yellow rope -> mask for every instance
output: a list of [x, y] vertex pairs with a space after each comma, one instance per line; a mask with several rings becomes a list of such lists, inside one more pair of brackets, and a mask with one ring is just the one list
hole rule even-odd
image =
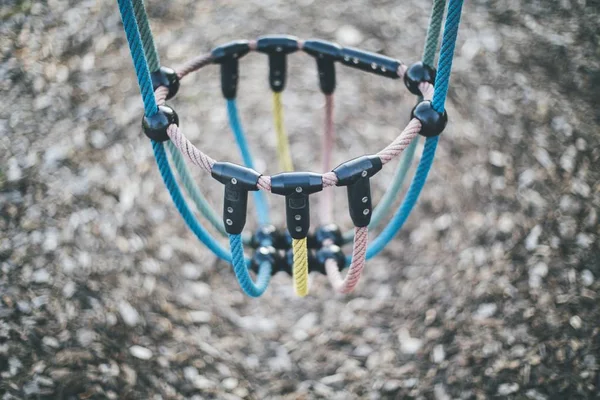
[[304, 298], [308, 293], [308, 262], [306, 238], [301, 239], [293, 239], [293, 280], [295, 293], [299, 296]]
[[281, 168], [285, 171], [292, 171], [294, 169], [287, 135], [285, 131], [283, 120], [283, 109], [281, 97], [281, 93], [273, 92], [273, 111], [277, 142], [277, 152]]

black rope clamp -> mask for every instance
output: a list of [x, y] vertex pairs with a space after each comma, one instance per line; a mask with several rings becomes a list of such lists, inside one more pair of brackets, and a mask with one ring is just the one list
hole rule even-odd
[[179, 79], [176, 72], [172, 69], [167, 67], [162, 66], [160, 69], [151, 73], [151, 79], [154, 92], [158, 87], [163, 86], [168, 89], [168, 93], [165, 100], [168, 100], [175, 96], [179, 89], [180, 85]]
[[337, 186], [347, 186], [347, 191], [350, 217], [356, 227], [366, 227], [370, 223], [372, 211], [372, 201], [370, 187], [370, 177], [374, 175], [383, 168], [382, 162], [379, 156], [375, 155], [369, 155], [356, 158], [341, 164], [333, 170], [338, 179]]
[[171, 124], [179, 125], [179, 119], [177, 113], [170, 107], [166, 105], [161, 105], [155, 114], [149, 117], [145, 115], [142, 120], [142, 128], [145, 135], [152, 140], [159, 142], [162, 142], [170, 140], [167, 131]]
[[257, 183], [261, 174], [249, 168], [235, 164], [226, 162], [218, 162], [213, 165], [211, 175], [217, 180], [225, 185], [224, 194], [223, 219], [226, 232], [230, 234], [240, 234], [245, 226], [246, 220], [248, 197], [248, 191], [258, 191]]
[[330, 94], [334, 92], [336, 84], [335, 66], [335, 62], [342, 59], [342, 47], [337, 44], [321, 40], [309, 40], [304, 42], [303, 47], [303, 51], [312, 56], [316, 59], [321, 91], [325, 94]]
[[275, 92], [279, 92], [283, 91], [286, 83], [287, 55], [298, 51], [298, 38], [286, 35], [271, 35], [258, 38], [256, 49], [259, 52], [267, 54], [269, 59], [269, 81], [271, 89]]
[[399, 78], [398, 72], [401, 62], [392, 58], [358, 49], [352, 48], [343, 48], [341, 54], [341, 61], [344, 65], [364, 71], [391, 78], [395, 79]]
[[409, 66], [404, 76], [404, 82], [409, 91], [415, 95], [422, 96], [421, 90], [419, 89], [419, 85], [423, 82], [428, 82], [432, 85], [435, 85], [436, 69], [422, 62], [417, 62]]
[[244, 40], [234, 41], [215, 48], [211, 51], [212, 63], [220, 64], [221, 70], [221, 87], [223, 95], [226, 99], [233, 99], [236, 97], [239, 74], [239, 59], [245, 55], [250, 51], [250, 46], [248, 41]]
[[275, 194], [284, 195], [286, 199], [286, 215], [287, 227], [290, 234], [294, 239], [301, 239], [307, 237], [310, 225], [309, 195], [320, 191], [324, 188], [321, 174], [305, 172], [287, 172], [275, 175], [271, 177], [271, 192]]

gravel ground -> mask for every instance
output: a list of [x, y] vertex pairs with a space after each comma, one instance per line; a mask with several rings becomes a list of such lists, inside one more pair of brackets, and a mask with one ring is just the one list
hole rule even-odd
[[[600, 206], [600, 53], [600, 4], [597, 0], [471, 1], [466, 4], [448, 103], [450, 123], [444, 134], [430, 180], [407, 226], [382, 255], [368, 264], [363, 281], [352, 296], [333, 295], [324, 276], [313, 276], [310, 297], [295, 298], [289, 277], [277, 275], [266, 295], [256, 301], [242, 296], [229, 266], [217, 260], [188, 232], [164, 189], [147, 141], [138, 128], [142, 108], [116, 5], [108, 1], [5, 1], [0, 4], [0, 87], [5, 106], [0, 108], [0, 393], [1, 399], [263, 399], [581, 399], [598, 398], [600, 383], [600, 247], [598, 217]], [[174, 66], [225, 41], [277, 32], [329, 39], [396, 56], [410, 63], [421, 57], [430, 1], [281, 1], [185, 1], [148, 3], [163, 64]], [[339, 71], [336, 162], [381, 148], [406, 124], [414, 100], [400, 84], [345, 69]], [[216, 67], [210, 67], [184, 81], [179, 96], [172, 102], [189, 137], [216, 158], [238, 161], [237, 150], [231, 145]], [[317, 89], [314, 62], [299, 54], [290, 58], [291, 74], [285, 95], [286, 119], [298, 169], [318, 169], [323, 99]], [[274, 141], [264, 57], [247, 56], [242, 63], [239, 103], [260, 170], [274, 171]], [[198, 173], [198, 180], [215, 206], [220, 207], [221, 186]], [[389, 167], [373, 180], [378, 197], [394, 170]], [[276, 224], [283, 225], [281, 201], [271, 198]], [[344, 205], [336, 213], [341, 225], [350, 226]]]

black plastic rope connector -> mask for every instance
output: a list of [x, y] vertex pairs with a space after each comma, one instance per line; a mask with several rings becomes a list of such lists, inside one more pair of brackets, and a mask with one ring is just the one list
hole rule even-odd
[[413, 109], [411, 113], [411, 119], [414, 118], [418, 119], [421, 123], [421, 129], [419, 134], [426, 137], [432, 137], [437, 136], [443, 132], [447, 123], [448, 118], [445, 110], [441, 113], [437, 111], [433, 108], [432, 102], [428, 100], [425, 100], [418, 103]]
[[344, 65], [364, 71], [391, 78], [395, 79], [399, 79], [398, 70], [401, 64], [400, 61], [386, 56], [354, 48], [343, 48], [341, 54], [341, 61]]
[[342, 164], [341, 164], [333, 170], [338, 179], [337, 186], [347, 186], [347, 191], [350, 217], [356, 227], [366, 227], [370, 223], [372, 211], [372, 202], [370, 186], [370, 177], [376, 174], [382, 167], [382, 162], [379, 156], [375, 155], [357, 157]]
[[280, 254], [280, 253], [275, 247], [266, 245], [268, 246], [260, 246], [255, 252], [251, 260], [250, 268], [253, 272], [258, 273], [260, 265], [266, 262], [270, 263], [271, 267], [271, 275], [274, 275], [279, 272], [288, 272], [291, 276], [291, 268], [288, 267], [286, 258]]
[[231, 58], [236, 59], [240, 59], [251, 51], [249, 41], [245, 40], [239, 40], [227, 43], [217, 47], [211, 50], [211, 58], [213, 63], [221, 63]]
[[316, 248], [318, 249], [326, 245], [325, 242], [333, 243], [339, 246], [342, 246], [344, 242], [342, 233], [340, 229], [336, 224], [332, 223], [320, 226], [315, 230], [313, 234], [308, 236], [308, 246], [311, 248]]
[[272, 35], [260, 37], [257, 41], [256, 51], [267, 54], [269, 58], [269, 82], [271, 89], [275, 92], [280, 92], [284, 90], [286, 81], [287, 69], [287, 55], [298, 50], [298, 38], [286, 35]]
[[163, 86], [167, 88], [168, 92], [166, 100], [173, 98], [177, 93], [179, 89], [180, 85], [179, 79], [176, 72], [172, 69], [167, 67], [162, 66], [160, 69], [151, 73], [151, 79], [154, 92], [158, 87]]
[[215, 48], [211, 51], [212, 61], [214, 63], [220, 64], [221, 74], [221, 88], [223, 96], [227, 99], [232, 99], [236, 98], [239, 75], [239, 59], [245, 55], [250, 51], [249, 41], [244, 40], [229, 43]]
[[301, 239], [307, 237], [310, 226], [310, 218], [309, 195], [320, 191], [324, 188], [321, 174], [305, 172], [285, 172], [271, 177], [271, 192], [275, 194], [284, 195], [286, 199], [286, 215], [287, 227], [290, 234], [294, 239]]
[[409, 66], [404, 76], [404, 82], [409, 91], [415, 95], [422, 96], [421, 90], [419, 88], [420, 83], [424, 82], [428, 82], [432, 85], [435, 85], [436, 70], [432, 67], [421, 62], [417, 62]]
[[255, 249], [264, 246], [271, 246], [277, 249], [288, 249], [289, 247], [288, 239], [285, 234], [278, 230], [275, 226], [271, 225], [265, 225], [257, 229], [251, 238], [250, 242], [250, 246]]
[[156, 114], [149, 117], [144, 115], [142, 122], [142, 128], [145, 135], [152, 140], [159, 142], [169, 141], [170, 139], [166, 131], [171, 124], [179, 125], [179, 119], [177, 114], [171, 107], [164, 105], [160, 105]]
[[225, 185], [224, 194], [223, 219], [226, 232], [230, 234], [240, 234], [245, 226], [246, 220], [248, 196], [248, 191], [254, 191], [258, 190], [257, 182], [261, 174], [249, 168], [235, 164], [226, 162], [218, 162], [213, 165], [211, 176]]
[[336, 261], [339, 270], [341, 271], [345, 266], [346, 262], [346, 258], [340, 246], [333, 244], [325, 246], [316, 251], [316, 261], [317, 271], [326, 274], [325, 263], [328, 259], [332, 259]]
[[342, 60], [342, 47], [337, 44], [321, 40], [309, 40], [304, 42], [302, 50], [316, 59], [321, 91], [325, 94], [330, 94], [334, 92], [336, 84], [335, 66], [335, 62]]

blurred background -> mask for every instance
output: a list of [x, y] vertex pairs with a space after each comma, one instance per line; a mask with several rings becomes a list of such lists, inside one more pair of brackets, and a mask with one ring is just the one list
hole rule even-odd
[[[116, 1], [3, 1], [0, 6], [0, 90], [4, 100], [0, 110], [0, 389], [1, 399], [439, 399], [596, 399], [600, 386], [600, 247], [598, 221], [600, 202], [600, 53], [600, 2], [594, 0], [470, 1], [465, 5], [447, 106], [449, 118], [427, 186], [403, 230], [379, 257], [369, 262], [357, 291], [347, 296], [335, 295], [324, 275], [312, 276], [310, 296], [296, 298], [288, 275], [276, 275], [264, 297], [253, 300], [242, 295], [230, 266], [217, 260], [186, 228], [161, 181], [147, 138], [140, 132], [142, 105]], [[274, 33], [320, 38], [383, 53], [410, 64], [421, 58], [431, 4], [429, 0], [385, 1], [150, 1], [146, 3], [163, 65], [174, 67], [227, 41]], [[404, 128], [416, 99], [400, 83], [338, 67], [335, 163], [382, 148]], [[218, 68], [210, 66], [184, 79], [178, 97], [169, 102], [179, 113], [182, 129], [195, 144], [217, 159], [239, 161], [220, 92]], [[290, 73], [284, 97], [285, 118], [297, 169], [319, 171], [324, 99], [318, 89], [314, 59], [299, 53], [289, 57]], [[238, 105], [260, 171], [278, 172], [266, 58], [252, 53], [242, 60]], [[203, 174], [194, 175], [213, 205], [221, 209], [222, 186]], [[337, 190], [336, 221], [345, 228], [350, 227], [344, 190]], [[376, 199], [380, 198], [393, 173], [394, 165], [372, 179]], [[274, 223], [284, 226], [281, 198], [269, 195]], [[257, 227], [251, 215], [248, 230]]]

